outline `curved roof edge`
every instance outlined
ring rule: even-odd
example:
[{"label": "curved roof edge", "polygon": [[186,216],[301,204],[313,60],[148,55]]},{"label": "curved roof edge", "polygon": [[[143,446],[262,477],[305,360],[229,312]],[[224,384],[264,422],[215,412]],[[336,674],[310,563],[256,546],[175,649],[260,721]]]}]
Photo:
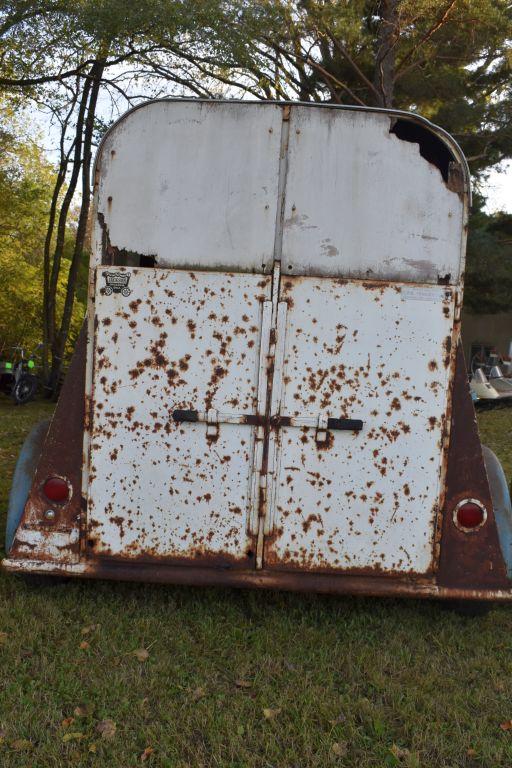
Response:
[{"label": "curved roof edge", "polygon": [[471,206],[471,183],[469,167],[465,156],[459,144],[446,130],[422,116],[415,113],[403,110],[352,105],[341,105],[324,102],[312,102],[277,100],[210,99],[187,97],[167,97],[155,99],[149,99],[136,105],[121,115],[107,130],[99,143],[95,157],[92,176],[94,182],[105,143],[109,137],[123,121],[136,111],[156,103],[179,103],[188,102],[192,103],[219,104],[264,105],[314,107],[325,109],[377,113],[406,120],[424,127],[438,138],[449,150],[461,165],[464,178],[464,190],[468,206]]}]

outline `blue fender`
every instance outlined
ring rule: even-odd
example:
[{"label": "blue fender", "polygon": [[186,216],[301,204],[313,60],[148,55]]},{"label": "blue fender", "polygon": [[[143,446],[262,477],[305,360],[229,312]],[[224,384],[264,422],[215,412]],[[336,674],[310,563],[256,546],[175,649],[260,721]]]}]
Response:
[{"label": "blue fender", "polygon": [[493,452],[487,446],[482,446],[483,457],[489,482],[494,512],[500,545],[505,563],[508,577],[512,579],[512,507],[509,487],[501,463]]},{"label": "blue fender", "polygon": [[39,459],[50,422],[48,419],[38,423],[27,436],[22,446],[16,465],[10,493],[7,516],[5,549],[8,554],[11,547],[31,488],[36,467]]}]

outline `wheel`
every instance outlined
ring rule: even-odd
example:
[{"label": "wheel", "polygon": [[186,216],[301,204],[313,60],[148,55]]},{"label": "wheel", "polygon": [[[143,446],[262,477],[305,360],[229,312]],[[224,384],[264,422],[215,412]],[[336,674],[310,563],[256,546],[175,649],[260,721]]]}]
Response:
[{"label": "wheel", "polygon": [[110,286],[106,286],[104,289],[104,295],[108,296],[112,295],[113,291],[112,287]]},{"label": "wheel", "polygon": [[127,288],[129,287],[125,287],[123,288],[122,288],[121,292],[124,297],[128,297],[131,293],[131,289]]},{"label": "wheel", "polygon": [[486,446],[482,446],[482,452],[490,488],[494,515],[498,532],[500,546],[507,571],[508,578],[512,578],[512,506],[508,484],[502,467],[496,455]]},{"label": "wheel", "polygon": [[7,516],[5,549],[9,554],[31,487],[34,474],[48,429],[50,421],[46,420],[38,423],[31,431],[23,443],[16,465],[10,492]]},{"label": "wheel", "polygon": [[16,404],[21,405],[26,403],[33,398],[37,390],[37,381],[35,377],[24,373],[14,387],[12,394]]}]

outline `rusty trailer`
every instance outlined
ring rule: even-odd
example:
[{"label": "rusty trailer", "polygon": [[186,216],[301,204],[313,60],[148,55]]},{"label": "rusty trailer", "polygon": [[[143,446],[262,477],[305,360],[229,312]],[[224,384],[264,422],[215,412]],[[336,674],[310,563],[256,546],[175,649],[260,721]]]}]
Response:
[{"label": "rusty trailer", "polygon": [[496,600],[512,598],[512,516],[506,483],[497,458],[480,444],[460,340],[460,318],[470,186],[467,164],[457,144],[446,132],[415,115],[395,111],[294,103],[158,100],[129,111],[107,132],[96,158],[88,315],[52,421],[29,436],[17,466],[9,513],[5,569],[15,572],[192,584],[218,584],[360,594]]}]

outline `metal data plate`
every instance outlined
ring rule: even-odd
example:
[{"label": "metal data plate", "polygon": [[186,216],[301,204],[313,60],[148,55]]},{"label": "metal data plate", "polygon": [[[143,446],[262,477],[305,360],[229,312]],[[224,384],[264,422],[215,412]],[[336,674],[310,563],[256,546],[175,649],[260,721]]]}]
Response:
[{"label": "metal data plate", "polygon": [[119,274],[130,278],[110,277],[106,268],[98,268],[96,276],[96,321],[87,535],[93,554],[129,558],[162,558],[205,565],[214,564],[247,565],[252,557],[249,527],[255,427],[243,424],[176,423],[171,416],[177,408],[252,414],[257,412],[261,325],[264,302],[270,295],[270,278],[259,275],[143,269],[116,269]]},{"label": "metal data plate", "polygon": [[316,427],[283,426],[277,434],[273,466],[275,489],[268,494],[273,499],[264,558],[265,566],[309,570],[352,569],[425,573],[431,565],[443,459],[443,432],[446,409],[455,292],[447,287],[354,282],[317,278],[282,277],[281,300],[287,303],[281,394],[274,410],[285,416],[316,419],[328,416],[362,419],[364,427],[360,432],[328,431],[326,440],[318,443]]}]

